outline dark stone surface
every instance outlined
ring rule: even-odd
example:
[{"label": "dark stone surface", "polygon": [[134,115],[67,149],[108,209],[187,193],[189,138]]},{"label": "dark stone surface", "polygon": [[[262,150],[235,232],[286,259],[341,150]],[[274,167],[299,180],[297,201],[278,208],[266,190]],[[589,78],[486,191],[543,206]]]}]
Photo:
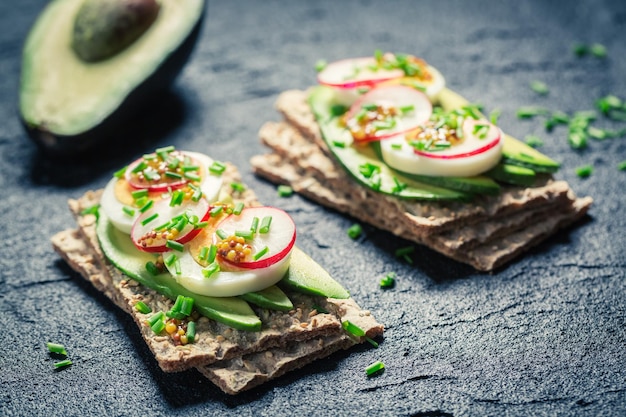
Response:
[{"label": "dark stone surface", "polygon": [[[201,42],[172,92],[146,108],[132,127],[137,141],[90,156],[88,161],[57,162],[42,156],[25,135],[17,116],[21,44],[46,0],[1,1],[0,6],[0,208],[4,235],[0,263],[0,415],[153,415],[236,415],[441,416],[482,415],[626,415],[626,237],[626,172],[617,171],[617,164],[626,158],[626,138],[590,142],[588,150],[574,151],[568,146],[564,126],[546,134],[540,120],[517,120],[514,111],[522,105],[539,105],[568,112],[591,109],[596,99],[610,92],[626,99],[626,3],[622,1],[385,1],[245,2],[211,1]],[[167,143],[235,162],[264,202],[285,207],[299,225],[299,243],[347,286],[360,304],[370,309],[388,328],[379,350],[365,346],[332,357],[235,398],[224,395],[194,371],[169,375],[160,371],[131,320],[73,273],[50,248],[49,236],[73,224],[65,200],[105,184],[113,171],[137,155]],[[564,163],[557,177],[568,180],[577,193],[596,199],[589,217],[572,229],[559,233],[514,263],[492,274],[480,274],[423,248],[416,249],[412,266],[394,258],[394,250],[408,244],[367,226],[360,240],[352,242],[344,232],[354,221],[297,197],[279,199],[273,186],[251,175],[248,158],[263,151],[256,134],[263,121],[278,119],[272,104],[281,90],[306,87],[315,82],[314,62],[372,54],[375,48],[419,54],[443,71],[450,87],[491,109],[502,109],[501,126],[520,139],[531,132],[544,138],[543,151]],[[65,344],[74,365],[57,373],[44,345],[49,340]],[[570,49],[574,42],[600,42],[608,47],[608,58],[575,57]],[[390,270],[399,274],[395,289],[380,291],[377,280]],[[367,379],[363,368],[377,359],[388,365],[383,375]],[[548,97],[539,97],[527,87],[531,80],[542,80],[551,88]],[[589,162],[596,168],[590,179],[577,178],[575,168]],[[599,120],[596,125],[620,128],[626,125]]]}]

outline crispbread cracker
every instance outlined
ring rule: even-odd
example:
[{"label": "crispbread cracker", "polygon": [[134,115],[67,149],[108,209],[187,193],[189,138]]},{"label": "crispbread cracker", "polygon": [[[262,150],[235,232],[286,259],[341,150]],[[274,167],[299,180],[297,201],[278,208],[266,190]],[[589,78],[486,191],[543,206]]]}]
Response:
[{"label": "crispbread cracker", "polygon": [[382,194],[357,184],[339,165],[331,155],[322,137],[318,126],[307,102],[307,91],[292,90],[281,93],[275,105],[284,118],[284,122],[266,122],[258,132],[262,143],[271,149],[272,153],[254,156],[251,161],[255,173],[277,183],[288,184],[297,192],[310,199],[401,237],[427,246],[461,262],[467,263],[482,271],[489,271],[509,261],[562,228],[566,227],[586,214],[592,202],[591,197],[577,198],[566,182],[554,180],[550,175],[539,175],[533,187],[503,186],[498,196],[478,196],[471,202],[437,202],[405,200]]},{"label": "crispbread cracker", "polygon": [[[263,322],[262,330],[258,332],[240,331],[201,316],[194,316],[196,323],[196,342],[182,346],[176,346],[168,335],[157,335],[144,323],[150,314],[145,315],[134,309],[134,304],[140,300],[149,305],[153,311],[168,311],[174,302],[124,275],[106,261],[98,245],[95,230],[96,217],[92,214],[82,215],[83,210],[98,203],[101,192],[89,192],[77,200],[70,200],[70,206],[80,228],[70,229],[57,233],[52,239],[54,248],[68,263],[76,271],[110,299],[134,318],[144,339],[152,351],[161,368],[168,372],[213,365],[213,369],[221,369],[218,373],[210,372],[212,380],[226,392],[233,394],[252,387],[335,351],[362,342],[364,338],[349,338],[342,329],[341,322],[348,319],[366,331],[367,337],[376,337],[382,334],[383,327],[366,310],[362,310],[352,299],[339,300],[285,291],[295,306],[291,312],[279,312],[253,307]],[[257,352],[270,352],[275,357],[284,360],[257,364],[262,371],[256,372],[252,382],[244,384],[231,384],[241,372],[233,360],[244,355],[249,358]],[[249,205],[259,205],[254,194],[249,190],[241,193],[231,188],[229,183],[240,180],[235,168],[228,163],[223,189],[234,201],[244,201]],[[325,312],[318,312],[316,308],[323,308]]]}]

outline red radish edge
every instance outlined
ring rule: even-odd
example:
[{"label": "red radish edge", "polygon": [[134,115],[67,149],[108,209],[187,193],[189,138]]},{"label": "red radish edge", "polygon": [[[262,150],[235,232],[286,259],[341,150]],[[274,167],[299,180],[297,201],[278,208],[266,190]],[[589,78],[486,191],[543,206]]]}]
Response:
[{"label": "red radish edge", "polygon": [[[280,209],[272,207],[272,210],[282,211],[290,220],[294,226],[294,232],[291,240],[285,248],[279,252],[267,258],[261,259],[257,261],[234,263],[222,257],[220,257],[223,262],[229,265],[243,269],[259,269],[268,267],[282,260],[290,253],[296,242],[296,228],[292,218],[287,213]],[[230,216],[222,220],[222,221],[226,221]],[[216,228],[216,231],[219,227],[219,223]],[[261,208],[268,208],[266,207],[258,207]]]},{"label": "red radish edge", "polygon": [[468,157],[483,153],[490,149],[494,147],[499,143],[501,139],[501,135],[499,135],[489,143],[479,148],[472,151],[460,154],[447,155],[432,153],[416,150],[413,151],[418,155],[434,159],[455,159]]},{"label": "red radish edge", "polygon": [[[166,245],[144,247],[137,243],[133,233],[135,228],[140,222],[141,215],[135,222],[131,231],[131,239],[136,248],[144,252],[153,253],[164,252],[170,250]],[[174,240],[179,243],[183,244],[187,243],[197,236],[202,230],[201,228],[192,228],[189,232]],[[201,222],[208,221],[210,217],[213,206],[207,203],[207,208],[206,212],[199,221]]]},{"label": "red radish edge", "polygon": [[[362,87],[374,87],[376,84],[404,76],[404,72],[399,69],[393,71],[397,74],[390,74],[388,77],[372,79],[367,79],[355,81],[337,82],[339,83],[323,81],[323,72],[327,70],[325,69],[318,74],[317,79],[319,84],[342,89],[352,89]],[[333,65],[339,65],[346,62],[359,61],[368,61],[376,62],[375,58],[371,57],[363,57],[361,58],[353,58],[336,61],[328,64],[327,68]],[[391,72],[389,69],[385,71]]]},{"label": "red radish edge", "polygon": [[[128,183],[132,188],[137,189],[146,189],[152,192],[164,192],[169,190],[173,190],[181,188],[187,184],[189,180],[184,178],[180,180],[169,183],[149,184],[139,184],[135,182],[132,178],[132,171],[136,166],[140,164],[144,157],[137,159],[128,166],[125,172],[125,178]],[[187,156],[197,163],[197,161],[190,156],[185,154],[185,152],[181,152],[182,154]]]}]

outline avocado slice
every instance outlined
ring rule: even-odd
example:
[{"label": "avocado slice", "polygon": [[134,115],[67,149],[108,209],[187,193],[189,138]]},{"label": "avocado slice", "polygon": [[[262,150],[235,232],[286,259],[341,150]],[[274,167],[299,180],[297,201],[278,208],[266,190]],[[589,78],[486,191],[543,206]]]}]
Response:
[{"label": "avocado slice", "polygon": [[[113,35],[118,32],[119,20],[130,15],[124,10],[118,13],[97,13],[100,3],[114,3],[117,5],[127,3],[112,0],[52,0],[40,15],[30,31],[23,48],[21,80],[20,80],[19,108],[22,121],[30,137],[48,153],[58,155],[77,154],[119,135],[121,125],[131,119],[140,107],[155,97],[157,93],[169,87],[189,58],[200,31],[205,14],[205,0],[158,0],[158,10],[149,4],[155,0],[132,0],[135,3],[147,4],[145,11],[130,16],[135,18],[134,26],[127,30],[122,40]],[[88,6],[97,9],[89,13],[100,14],[101,19],[85,18],[90,14],[81,10]],[[93,24],[95,35],[89,35],[90,24]],[[96,22],[105,23],[98,28]]]},{"label": "avocado slice", "polygon": [[560,168],[560,164],[528,145],[510,136],[505,134],[502,152],[504,162],[508,164],[529,168],[536,172],[545,173],[554,173]]}]

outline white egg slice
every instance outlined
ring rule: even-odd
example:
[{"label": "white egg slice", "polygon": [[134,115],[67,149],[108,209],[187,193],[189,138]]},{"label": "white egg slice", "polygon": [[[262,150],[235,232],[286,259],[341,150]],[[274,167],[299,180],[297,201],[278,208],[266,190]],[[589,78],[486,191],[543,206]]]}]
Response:
[{"label": "white egg slice", "polygon": [[[397,135],[381,141],[381,151],[384,162],[394,169],[411,174],[433,176],[455,176],[466,177],[478,175],[487,171],[495,166],[501,160],[502,146],[502,133],[500,129],[486,121],[479,121],[471,119],[466,119],[463,125],[463,133],[464,139],[460,144],[452,146],[445,150],[435,152],[423,151],[416,151],[406,140],[405,135]],[[475,125],[480,124],[478,123],[490,126],[483,139],[473,133]]]},{"label": "white egg slice", "polygon": [[[235,296],[264,289],[273,285],[283,278],[289,266],[290,257],[295,243],[296,234],[295,225],[291,219],[284,211],[269,207],[256,207],[244,209],[241,215],[230,215],[216,225],[212,225],[213,230],[208,230],[197,238],[205,242],[193,241],[180,252],[173,251],[164,253],[163,258],[169,271],[179,284],[197,294],[219,297]],[[253,247],[252,254],[259,253],[267,246],[268,252],[257,260],[238,264],[227,262],[218,255],[216,259],[221,268],[206,277],[206,267],[200,264],[194,255],[199,246],[219,241],[214,231],[220,230],[231,236],[241,230],[249,230],[254,218],[259,218],[259,229],[262,219],[268,216],[272,218],[270,230],[265,233],[257,232],[252,239],[246,241]],[[168,264],[168,258],[173,255],[177,260]]]},{"label": "white egg slice", "polygon": [[[134,223],[141,213],[136,207],[131,207],[120,202],[116,195],[115,187],[118,180],[117,178],[112,178],[105,187],[101,198],[100,207],[111,222],[117,229],[125,233],[130,234]],[[214,163],[214,160],[206,155],[195,152],[187,152],[183,152],[188,155],[198,162],[203,168],[203,178],[200,187],[204,197],[210,202],[215,201],[219,194],[223,181],[222,177],[211,173],[208,168]],[[129,209],[135,213],[128,215]],[[123,210],[126,206],[127,210]]]}]

